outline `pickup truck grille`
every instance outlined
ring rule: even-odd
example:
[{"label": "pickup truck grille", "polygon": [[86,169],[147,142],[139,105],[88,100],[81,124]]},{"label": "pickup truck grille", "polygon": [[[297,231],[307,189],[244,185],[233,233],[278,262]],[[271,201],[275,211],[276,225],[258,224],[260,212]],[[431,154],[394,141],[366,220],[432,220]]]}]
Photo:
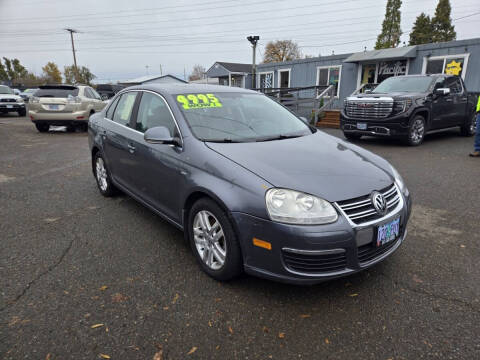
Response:
[{"label": "pickup truck grille", "polygon": [[0,102],[8,102],[15,103],[16,101],[15,99],[5,98],[0,98]]},{"label": "pickup truck grille", "polygon": [[[379,215],[375,209],[370,198],[370,195],[366,195],[361,197],[353,199],[337,202],[337,204],[348,218],[354,223],[358,225],[363,223],[381,218],[383,215]],[[392,185],[379,191],[383,195],[387,202],[387,214],[394,210],[397,205],[400,201],[400,196],[394,183]]]},{"label": "pickup truck grille", "polygon": [[351,100],[347,100],[345,104],[345,111],[347,115],[355,118],[368,119],[379,119],[388,117],[392,113],[393,105],[393,101],[371,101]]}]

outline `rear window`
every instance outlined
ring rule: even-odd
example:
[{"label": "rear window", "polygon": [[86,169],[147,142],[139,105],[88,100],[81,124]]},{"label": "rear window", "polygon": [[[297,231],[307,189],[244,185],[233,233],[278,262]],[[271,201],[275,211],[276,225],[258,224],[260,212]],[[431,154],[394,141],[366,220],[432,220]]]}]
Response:
[{"label": "rear window", "polygon": [[78,88],[71,89],[53,88],[46,88],[44,89],[39,89],[39,90],[35,92],[35,96],[38,97],[43,97],[62,98],[67,98],[70,96],[77,96],[79,92]]}]

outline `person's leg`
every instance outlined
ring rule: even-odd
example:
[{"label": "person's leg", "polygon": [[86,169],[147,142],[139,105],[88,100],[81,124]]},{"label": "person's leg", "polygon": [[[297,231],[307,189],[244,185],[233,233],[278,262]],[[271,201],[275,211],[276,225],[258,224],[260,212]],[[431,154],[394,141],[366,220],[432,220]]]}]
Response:
[{"label": "person's leg", "polygon": [[474,149],[476,152],[480,152],[480,112],[478,115],[477,113],[476,130],[474,145]]}]

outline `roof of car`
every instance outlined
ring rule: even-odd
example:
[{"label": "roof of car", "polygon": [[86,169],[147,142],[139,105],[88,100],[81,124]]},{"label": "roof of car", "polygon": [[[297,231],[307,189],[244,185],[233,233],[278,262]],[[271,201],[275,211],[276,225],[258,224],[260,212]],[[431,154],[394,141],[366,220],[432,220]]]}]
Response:
[{"label": "roof of car", "polygon": [[147,84],[129,87],[125,89],[135,89],[150,90],[163,93],[173,94],[196,93],[215,92],[220,93],[218,92],[239,93],[257,93],[254,91],[242,88],[225,86],[219,85],[197,84],[163,83],[165,84]]}]

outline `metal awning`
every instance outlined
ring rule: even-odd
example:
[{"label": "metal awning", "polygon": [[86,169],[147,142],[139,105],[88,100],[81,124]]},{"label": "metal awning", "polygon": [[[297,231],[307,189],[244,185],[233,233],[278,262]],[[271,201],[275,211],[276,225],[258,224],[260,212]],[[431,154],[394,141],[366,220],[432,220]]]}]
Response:
[{"label": "metal awning", "polygon": [[348,57],[344,62],[348,63],[371,62],[412,58],[416,57],[417,53],[417,46],[407,46],[405,47],[384,49],[355,53]]}]

